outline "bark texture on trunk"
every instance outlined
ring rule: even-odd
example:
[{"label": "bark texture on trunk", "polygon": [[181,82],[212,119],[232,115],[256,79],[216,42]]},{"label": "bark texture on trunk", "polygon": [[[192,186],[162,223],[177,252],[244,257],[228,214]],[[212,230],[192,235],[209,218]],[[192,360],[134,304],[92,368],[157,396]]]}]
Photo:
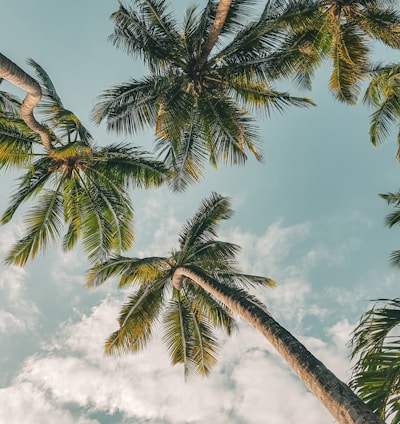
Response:
[{"label": "bark texture on trunk", "polygon": [[300,378],[309,390],[316,396],[338,423],[343,424],[384,424],[384,422],[365,405],[347,385],[339,379],[305,348],[295,337],[276,322],[265,310],[244,298],[234,299],[230,296],[228,287],[212,279],[205,279],[194,270],[189,268],[181,267],[175,271],[173,278],[174,287],[179,290],[185,277],[189,278],[244,319],[265,337]]},{"label": "bark texture on trunk", "polygon": [[220,34],[230,8],[232,0],[220,0],[217,9],[215,18],[212,26],[209,33],[206,41],[203,47],[199,58],[198,65],[199,69],[201,69],[205,63],[211,51],[215,45]]},{"label": "bark texture on trunk", "polygon": [[50,134],[48,128],[38,122],[33,115],[33,110],[40,100],[42,95],[40,85],[31,77],[13,62],[0,53],[0,77],[8,81],[27,92],[27,94],[21,106],[21,115],[24,121],[29,128],[40,136],[44,147],[50,153],[53,149],[50,138]]}]

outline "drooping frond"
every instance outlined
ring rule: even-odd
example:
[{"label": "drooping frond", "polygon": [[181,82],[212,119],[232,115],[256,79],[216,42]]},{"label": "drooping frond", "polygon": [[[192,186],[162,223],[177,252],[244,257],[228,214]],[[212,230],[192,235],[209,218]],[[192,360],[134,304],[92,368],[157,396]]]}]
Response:
[{"label": "drooping frond", "polygon": [[170,176],[170,172],[161,162],[154,159],[146,152],[142,151],[138,148],[127,144],[113,144],[93,151],[93,161],[91,161],[89,169],[99,175],[100,181],[110,185],[119,182],[124,186],[131,186],[141,188],[158,187],[168,180]]},{"label": "drooping frond", "polygon": [[[385,65],[378,65],[371,70],[371,80],[364,96],[364,102],[376,108],[371,116],[369,133],[370,133],[371,142],[375,145],[384,141],[390,133],[393,125],[400,122],[400,66],[397,64],[389,64]],[[398,150],[397,156],[400,157]]]},{"label": "drooping frond", "polygon": [[10,204],[0,219],[0,223],[3,224],[9,222],[20,205],[27,200],[41,191],[47,181],[51,178],[51,174],[48,169],[51,162],[51,158],[45,157],[36,161],[24,176],[20,177],[20,183],[14,194],[12,195]]},{"label": "drooping frond", "polygon": [[[21,105],[21,101],[15,96],[9,93],[0,90],[0,113],[5,112],[11,113],[14,114],[19,114]],[[1,78],[0,77],[0,85],[4,80],[5,79]]]},{"label": "drooping frond", "polygon": [[400,49],[400,13],[398,9],[398,5],[393,7],[383,8],[374,7],[374,6],[365,8],[364,13],[359,15],[357,18],[357,22],[367,35],[372,38],[380,41],[390,47]]},{"label": "drooping frond", "polygon": [[25,168],[30,165],[33,159],[32,155],[33,151],[33,145],[41,145],[40,137],[36,133],[32,133],[21,120],[14,118],[13,119],[7,114],[0,112],[0,169],[4,168],[8,169],[12,167],[21,168]]},{"label": "drooping frond", "polygon": [[[184,191],[188,185],[199,180],[202,174],[202,169],[204,164],[208,158],[209,152],[204,142],[201,123],[198,120],[195,111],[192,109],[192,115],[190,119],[186,121],[185,129],[180,131],[176,139],[161,136],[156,140],[155,151],[169,169],[173,170],[171,185],[174,191]],[[169,132],[171,132],[170,127],[169,125]],[[172,133],[175,134],[175,129]]]},{"label": "drooping frond", "polygon": [[367,66],[366,56],[367,50],[365,38],[356,26],[347,24],[349,25],[341,25],[334,34],[332,49],[330,55],[333,62],[333,71],[330,78],[329,87],[338,100],[352,104],[356,102],[360,91],[359,80],[364,77]]},{"label": "drooping frond", "polygon": [[400,340],[394,331],[400,326],[400,299],[380,299],[378,303],[362,316],[358,325],[354,331],[351,339],[352,357],[357,359],[351,380],[350,385],[367,405],[385,420],[389,417],[396,423],[400,417],[399,395],[398,388],[400,384]]},{"label": "drooping frond", "polygon": [[248,153],[252,153],[255,158],[261,162],[262,156],[259,150],[259,135],[254,124],[254,119],[236,104],[227,97],[223,96],[216,97],[212,96],[208,96],[201,99],[199,103],[199,113],[204,129],[204,139],[207,144],[210,154],[209,160],[216,168],[218,160],[230,165],[242,165],[246,162]]},{"label": "drooping frond", "polygon": [[49,241],[55,241],[59,238],[60,228],[63,222],[62,215],[62,201],[61,196],[58,190],[47,190],[39,196],[37,200],[38,204],[29,211],[24,221],[27,235],[15,243],[7,254],[5,261],[8,264],[13,264],[23,266],[29,258],[34,258],[39,251],[43,252],[46,248]]},{"label": "drooping frond", "polygon": [[119,327],[107,340],[105,344],[105,352],[109,354],[115,354],[136,353],[144,349],[151,337],[152,333],[157,326],[161,308],[164,300],[163,292],[164,288],[162,284],[151,284],[140,287],[134,294],[129,296],[126,304],[122,307],[118,321]]},{"label": "drooping frond", "polygon": [[163,317],[162,323],[163,335],[162,339],[166,346],[170,356],[172,365],[183,363],[185,377],[187,377],[191,371],[196,370],[196,364],[194,364],[190,354],[192,347],[192,329],[190,323],[191,316],[190,305],[178,294],[175,299],[170,300],[166,307],[166,311]]},{"label": "drooping frond", "polygon": [[197,313],[201,313],[206,319],[210,323],[216,328],[225,331],[229,337],[237,328],[236,322],[230,310],[224,305],[219,302],[211,295],[202,289],[196,284],[189,284],[191,283],[185,285],[185,290],[184,288],[185,295],[191,302],[193,310]]},{"label": "drooping frond", "polygon": [[120,287],[130,284],[142,284],[147,285],[159,279],[165,279],[169,274],[171,266],[166,258],[159,257],[137,258],[132,258],[116,256],[92,267],[87,276],[87,286],[94,287],[101,285],[108,279],[112,277],[120,277]]}]

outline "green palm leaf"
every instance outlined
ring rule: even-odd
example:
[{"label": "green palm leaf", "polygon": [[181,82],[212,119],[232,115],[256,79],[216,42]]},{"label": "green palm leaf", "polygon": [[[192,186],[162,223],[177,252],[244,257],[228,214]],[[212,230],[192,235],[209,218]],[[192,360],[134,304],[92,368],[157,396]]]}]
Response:
[{"label": "green palm leaf", "polygon": [[152,334],[154,328],[157,324],[161,305],[163,301],[163,293],[164,287],[160,284],[153,284],[140,287],[137,292],[129,297],[127,302],[122,309],[119,318],[119,329],[112,334],[107,340],[105,346],[106,353],[111,354],[122,354],[128,352],[136,353],[144,349]]},{"label": "green palm leaf", "polygon": [[30,165],[32,160],[33,146],[35,144],[37,145],[41,143],[40,138],[35,134],[30,131],[27,131],[26,126],[20,121],[7,114],[0,114],[0,169],[5,168],[6,170],[12,167],[23,168]]},{"label": "green palm leaf", "polygon": [[400,299],[380,299],[378,304],[369,310],[362,316],[358,325],[354,331],[351,341],[352,351],[352,357],[357,359],[350,384],[368,405],[385,420],[389,417],[395,423],[400,416],[400,408],[399,404],[400,396],[398,388],[400,384],[400,341],[394,332],[400,323]]},{"label": "green palm leaf", "polygon": [[59,238],[59,234],[62,221],[62,204],[61,197],[57,189],[54,191],[48,190],[38,197],[38,205],[31,209],[24,221],[26,228],[27,235],[13,246],[10,250],[5,259],[6,263],[22,266],[26,263],[29,258],[34,258],[40,249],[43,252],[46,248],[49,241],[55,241]]},{"label": "green palm leaf", "polygon": [[21,181],[17,189],[11,198],[11,203],[1,217],[0,222],[2,224],[9,222],[20,205],[27,200],[41,191],[46,183],[52,176],[49,170],[49,166],[52,160],[46,157],[38,160],[33,164],[31,168],[24,176],[20,178]]},{"label": "green palm leaf", "polygon": [[166,307],[166,312],[163,318],[162,325],[163,335],[162,339],[165,344],[170,355],[171,361],[172,364],[183,363],[184,367],[184,373],[186,377],[196,368],[191,357],[190,352],[192,348],[192,336],[191,319],[192,317],[190,307],[187,302],[178,295],[176,299],[170,300]]}]

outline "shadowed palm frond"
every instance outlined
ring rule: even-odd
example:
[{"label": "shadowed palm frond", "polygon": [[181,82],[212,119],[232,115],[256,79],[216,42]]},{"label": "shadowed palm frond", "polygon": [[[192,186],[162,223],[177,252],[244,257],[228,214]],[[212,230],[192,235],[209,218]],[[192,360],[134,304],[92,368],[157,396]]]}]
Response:
[{"label": "shadowed palm frond", "polygon": [[396,331],[400,324],[400,299],[379,299],[377,303],[361,317],[360,321],[353,333],[351,341],[352,355],[357,361],[354,367],[350,385],[367,405],[385,421],[389,416],[395,423],[400,418],[399,393],[398,389],[400,382],[400,339]]}]

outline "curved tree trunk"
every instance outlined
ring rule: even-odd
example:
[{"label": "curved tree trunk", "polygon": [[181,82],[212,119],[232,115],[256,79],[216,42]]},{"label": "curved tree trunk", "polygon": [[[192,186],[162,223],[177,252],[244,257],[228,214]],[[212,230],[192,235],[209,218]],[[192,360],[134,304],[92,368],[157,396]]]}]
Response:
[{"label": "curved tree trunk", "polygon": [[206,41],[203,47],[198,61],[198,66],[200,70],[205,63],[211,51],[215,45],[220,34],[230,8],[232,0],[220,0],[217,9],[215,18],[212,26],[209,33]]},{"label": "curved tree trunk", "polygon": [[282,327],[265,311],[257,305],[244,298],[234,299],[230,296],[228,287],[210,278],[204,278],[190,268],[181,267],[176,270],[173,277],[174,288],[181,289],[183,277],[188,277],[213,296],[243,318],[263,335],[297,374],[306,386],[320,401],[339,424],[383,424],[385,423],[366,406],[346,384],[340,380],[305,348],[294,336]]},{"label": "curved tree trunk", "polygon": [[24,90],[28,93],[23,102],[21,108],[21,115],[24,121],[29,128],[40,136],[44,147],[48,152],[54,151],[50,138],[50,134],[48,128],[39,123],[35,118],[33,114],[33,110],[40,100],[42,95],[40,86],[37,82],[14,63],[2,54],[0,52],[0,77],[10,82],[16,86]]}]

